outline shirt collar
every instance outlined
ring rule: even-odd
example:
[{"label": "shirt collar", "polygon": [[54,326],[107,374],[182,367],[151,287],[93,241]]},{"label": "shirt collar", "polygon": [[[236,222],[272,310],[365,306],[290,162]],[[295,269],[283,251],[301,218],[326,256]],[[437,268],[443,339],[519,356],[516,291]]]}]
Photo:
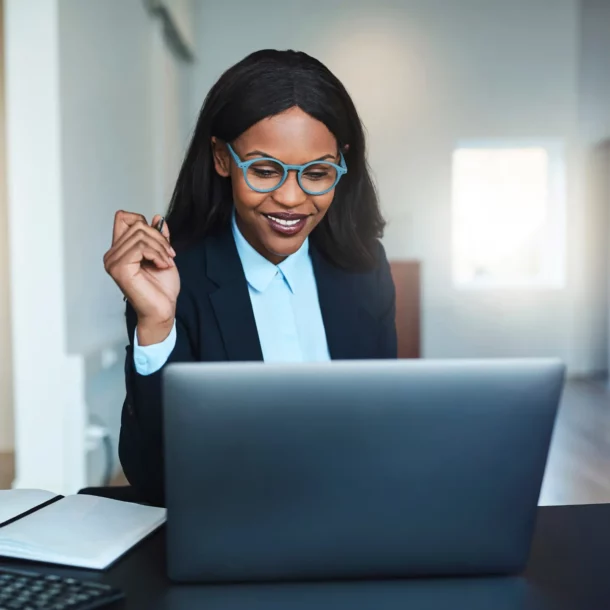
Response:
[{"label": "shirt collar", "polygon": [[251,287],[260,292],[264,292],[268,287],[278,272],[282,275],[293,293],[298,290],[299,277],[302,272],[303,266],[307,264],[309,257],[309,241],[307,237],[299,250],[285,259],[278,265],[273,264],[255,250],[243,236],[236,223],[235,211],[232,216],[232,230],[239,257],[247,280]]}]

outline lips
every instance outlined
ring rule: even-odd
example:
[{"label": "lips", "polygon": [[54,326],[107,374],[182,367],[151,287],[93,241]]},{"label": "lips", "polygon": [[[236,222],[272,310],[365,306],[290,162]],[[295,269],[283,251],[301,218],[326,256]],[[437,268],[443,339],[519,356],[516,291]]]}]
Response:
[{"label": "lips", "polygon": [[265,214],[264,215],[273,231],[285,236],[293,236],[302,231],[306,224],[308,215],[304,214],[297,214],[281,212],[277,213]]}]

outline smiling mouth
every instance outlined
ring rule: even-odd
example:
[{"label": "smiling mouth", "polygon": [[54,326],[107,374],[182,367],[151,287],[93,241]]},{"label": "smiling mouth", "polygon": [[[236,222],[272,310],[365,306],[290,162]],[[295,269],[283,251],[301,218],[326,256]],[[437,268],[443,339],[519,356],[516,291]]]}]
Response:
[{"label": "smiling mouth", "polygon": [[298,234],[305,226],[307,221],[308,215],[302,214],[274,213],[276,214],[263,214],[267,220],[273,231],[285,236],[292,236]]}]

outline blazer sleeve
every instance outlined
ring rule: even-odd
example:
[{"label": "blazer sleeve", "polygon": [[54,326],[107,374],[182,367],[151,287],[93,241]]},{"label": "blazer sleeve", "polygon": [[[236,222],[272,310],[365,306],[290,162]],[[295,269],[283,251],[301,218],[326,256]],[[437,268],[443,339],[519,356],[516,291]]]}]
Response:
[{"label": "blazer sleeve", "polygon": [[119,446],[119,458],[126,478],[143,501],[160,506],[164,506],[164,473],[162,394],[162,378],[164,367],[173,362],[189,362],[195,360],[195,339],[198,335],[195,309],[188,295],[182,290],[177,301],[176,324],[176,343],[169,357],[161,369],[149,375],[142,375],[137,372],[134,360],[134,339],[137,322],[137,316],[131,305],[127,304],[126,321],[129,343],[126,348],[125,369],[126,396],[122,410]]},{"label": "blazer sleeve", "polygon": [[396,301],[395,288],[389,263],[384,249],[380,242],[379,249],[377,279],[379,310],[378,358],[383,359],[393,359],[397,358],[397,338],[395,316],[396,318]]}]

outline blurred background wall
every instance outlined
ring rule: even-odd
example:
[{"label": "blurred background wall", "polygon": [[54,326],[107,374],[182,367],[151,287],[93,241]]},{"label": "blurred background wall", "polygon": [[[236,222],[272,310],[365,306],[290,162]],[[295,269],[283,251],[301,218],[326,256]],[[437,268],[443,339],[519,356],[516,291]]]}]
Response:
[{"label": "blurred background wall", "polygon": [[[0,453],[13,451],[14,433],[12,394],[12,365],[11,342],[10,303],[9,288],[10,284],[8,252],[8,214],[6,192],[5,120],[4,61],[0,65]],[[0,10],[0,48],[4,47],[3,24],[3,15]]]},{"label": "blurred background wall", "polygon": [[582,184],[581,197],[577,204],[581,210],[582,225],[575,244],[583,250],[582,264],[579,270],[583,280],[576,290],[577,306],[574,313],[583,321],[580,339],[580,351],[589,351],[594,368],[608,369],[608,282],[609,274],[608,259],[610,254],[608,236],[610,221],[608,210],[610,206],[610,3],[604,0],[584,0],[581,5],[582,11],[579,74],[579,131],[582,156]]},{"label": "blurred background wall", "polygon": [[[115,469],[120,410],[124,394],[123,365],[125,338],[122,298],[102,268],[102,255],[109,246],[114,212],[123,208],[151,216],[165,209],[188,138],[206,92],[225,69],[252,51],[265,47],[301,49],[316,56],[338,75],[352,94],[368,131],[369,155],[388,222],[385,245],[391,259],[416,259],[422,265],[422,356],[429,358],[459,357],[560,356],[568,365],[571,376],[604,376],[608,366],[608,276],[610,92],[610,5],[603,0],[314,0],[306,4],[277,0],[231,3],[196,0],[153,2],[138,0],[4,0],[10,248],[6,248],[6,226],[0,192],[0,452],[12,450],[11,397],[14,393],[18,484],[70,490],[84,478],[90,485],[102,480],[106,463],[100,430],[109,432]],[[457,286],[453,274],[454,154],[466,141],[510,147],[520,142],[557,143],[558,166],[567,185],[565,199],[558,198],[557,280],[491,289]],[[84,435],[88,458],[83,471],[68,466],[83,447],[73,446],[58,454],[56,448],[76,434]],[[154,6],[170,11],[183,48],[172,45],[163,16]],[[43,455],[46,467],[35,469]]]}]

